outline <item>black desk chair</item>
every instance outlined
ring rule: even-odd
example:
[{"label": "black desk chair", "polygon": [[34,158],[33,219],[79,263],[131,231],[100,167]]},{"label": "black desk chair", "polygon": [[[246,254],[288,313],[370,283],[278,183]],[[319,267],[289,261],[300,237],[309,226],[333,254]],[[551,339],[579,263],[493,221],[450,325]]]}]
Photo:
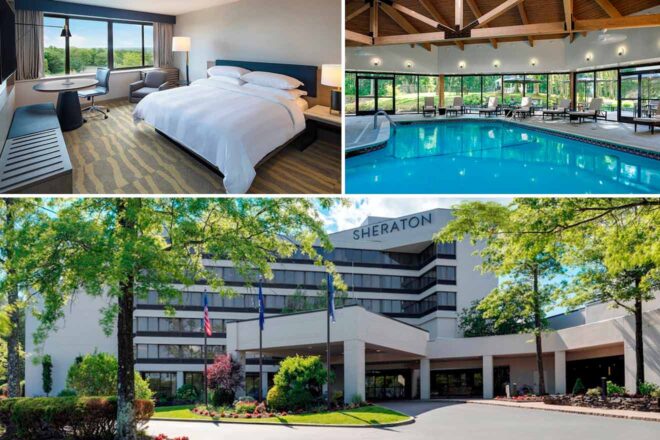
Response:
[{"label": "black desk chair", "polygon": [[96,79],[100,82],[94,89],[84,90],[78,92],[79,97],[87,99],[87,101],[91,101],[91,105],[81,110],[84,112],[98,112],[104,115],[105,119],[108,119],[107,113],[109,113],[109,108],[95,104],[95,97],[100,96],[107,95],[110,90],[109,84],[110,76],[110,70],[107,68],[98,68],[97,70]]}]

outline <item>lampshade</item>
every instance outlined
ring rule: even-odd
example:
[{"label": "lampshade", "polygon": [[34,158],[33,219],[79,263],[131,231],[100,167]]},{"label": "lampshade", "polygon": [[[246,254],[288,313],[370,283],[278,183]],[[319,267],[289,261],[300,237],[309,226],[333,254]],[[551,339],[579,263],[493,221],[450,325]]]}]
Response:
[{"label": "lampshade", "polygon": [[191,37],[173,37],[172,50],[174,52],[190,52],[191,48]]},{"label": "lampshade", "polygon": [[72,35],[68,26],[66,25],[62,28],[61,35],[60,35],[62,38],[67,37],[71,38],[72,36]]},{"label": "lampshade", "polygon": [[323,64],[322,67],[322,74],[321,83],[326,86],[333,87],[342,87],[342,65],[337,65]]}]

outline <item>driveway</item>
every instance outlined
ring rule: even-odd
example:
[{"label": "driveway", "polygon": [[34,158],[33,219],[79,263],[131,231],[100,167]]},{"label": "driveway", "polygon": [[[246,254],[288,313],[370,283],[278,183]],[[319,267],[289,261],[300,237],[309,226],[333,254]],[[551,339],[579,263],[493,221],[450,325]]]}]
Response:
[{"label": "driveway", "polygon": [[370,440],[417,440],[422,439],[435,440],[439,439],[474,440],[508,440],[512,438],[527,438],[537,440],[577,439],[588,440],[592,439],[605,440],[660,439],[660,423],[639,421],[515,408],[501,407],[473,404],[423,402],[392,402],[385,405],[391,408],[418,417],[415,424],[391,428],[324,428],[197,423],[150,421],[148,432],[153,435],[163,433],[171,437],[185,435],[192,440],[204,440],[261,438],[271,440],[335,440],[339,438],[352,438]]}]

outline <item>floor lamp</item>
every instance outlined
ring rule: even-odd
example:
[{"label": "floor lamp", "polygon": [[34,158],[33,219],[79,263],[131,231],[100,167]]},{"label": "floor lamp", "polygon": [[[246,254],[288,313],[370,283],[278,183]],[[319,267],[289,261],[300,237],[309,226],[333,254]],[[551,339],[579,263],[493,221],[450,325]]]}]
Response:
[{"label": "floor lamp", "polygon": [[186,84],[190,86],[189,67],[189,55],[191,48],[191,37],[173,37],[172,50],[174,52],[186,52]]}]

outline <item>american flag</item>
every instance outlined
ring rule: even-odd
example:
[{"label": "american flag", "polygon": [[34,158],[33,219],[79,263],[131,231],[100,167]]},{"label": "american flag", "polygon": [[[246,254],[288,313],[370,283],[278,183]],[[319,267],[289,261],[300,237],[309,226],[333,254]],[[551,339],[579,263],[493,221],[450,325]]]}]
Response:
[{"label": "american flag", "polygon": [[206,334],[206,336],[211,337],[212,335],[212,328],[211,323],[209,318],[208,307],[208,298],[206,293],[205,291],[204,298],[204,330]]}]

